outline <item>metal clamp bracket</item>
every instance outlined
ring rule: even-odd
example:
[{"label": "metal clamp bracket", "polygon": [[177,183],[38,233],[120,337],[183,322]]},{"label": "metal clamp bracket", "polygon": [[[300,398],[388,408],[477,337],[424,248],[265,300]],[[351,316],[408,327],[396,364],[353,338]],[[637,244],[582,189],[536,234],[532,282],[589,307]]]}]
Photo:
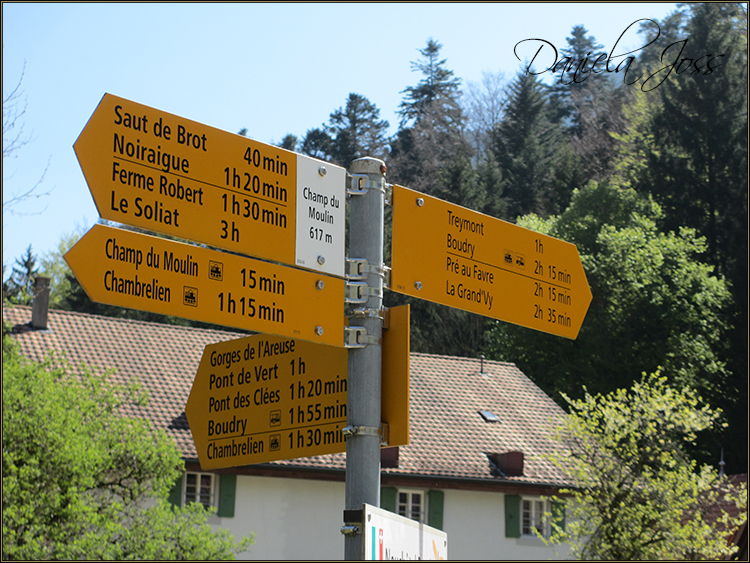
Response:
[{"label": "metal clamp bracket", "polygon": [[343,535],[348,536],[358,535],[360,532],[360,527],[356,525],[343,525],[340,530]]},{"label": "metal clamp bracket", "polygon": [[381,446],[387,446],[389,442],[389,427],[388,423],[382,423],[381,427],[353,426],[346,426],[341,431],[344,436],[345,440],[355,435],[364,436],[375,436],[380,438]]},{"label": "metal clamp bracket", "polygon": [[390,314],[390,309],[386,307],[383,307],[379,309],[371,308],[362,307],[358,308],[355,308],[349,316],[349,319],[374,318],[379,319],[383,321],[383,328],[385,329],[389,328]]},{"label": "metal clamp bracket", "polygon": [[346,508],[343,512],[343,520],[344,524],[341,528],[341,533],[346,536],[352,536],[360,534],[363,528],[363,509],[347,510]]},{"label": "metal clamp bracket", "polygon": [[365,436],[372,436],[381,437],[382,431],[380,427],[354,426],[346,426],[341,431],[345,438],[347,439],[354,435]]},{"label": "metal clamp bracket", "polygon": [[354,280],[365,280],[370,273],[382,277],[385,288],[390,286],[391,268],[383,264],[379,265],[370,265],[366,259],[351,258],[347,258],[345,263],[346,269],[345,275],[347,279]]},{"label": "metal clamp bracket", "polygon": [[366,282],[345,282],[345,303],[363,304],[367,302],[370,296],[375,296],[382,299],[383,293],[382,288],[376,288],[368,286]]},{"label": "metal clamp bracket", "polygon": [[391,269],[383,264],[379,265],[370,265],[366,259],[354,258],[346,258],[346,270],[345,274],[347,279],[358,280],[365,280],[369,274],[373,274],[385,278],[390,270]]},{"label": "metal clamp bracket", "polygon": [[379,338],[372,335],[367,334],[366,328],[362,327],[344,327],[344,346],[347,348],[363,348],[369,344],[382,345],[382,339]]},{"label": "metal clamp bracket", "polygon": [[350,195],[364,195],[371,189],[380,191],[386,194],[386,182],[373,180],[366,174],[351,174],[347,173],[347,193]]}]

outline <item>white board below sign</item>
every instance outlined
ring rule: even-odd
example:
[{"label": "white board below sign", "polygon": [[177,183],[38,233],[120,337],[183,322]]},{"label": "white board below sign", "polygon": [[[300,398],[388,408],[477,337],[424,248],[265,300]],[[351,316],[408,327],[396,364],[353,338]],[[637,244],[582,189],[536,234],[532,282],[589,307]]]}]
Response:
[{"label": "white board below sign", "polygon": [[297,155],[297,191],[295,265],[344,278],[345,258],[345,239],[346,170],[338,166],[301,155]]},{"label": "white board below sign", "polygon": [[364,547],[363,560],[447,560],[447,534],[440,530],[370,505],[363,504],[363,521]]}]

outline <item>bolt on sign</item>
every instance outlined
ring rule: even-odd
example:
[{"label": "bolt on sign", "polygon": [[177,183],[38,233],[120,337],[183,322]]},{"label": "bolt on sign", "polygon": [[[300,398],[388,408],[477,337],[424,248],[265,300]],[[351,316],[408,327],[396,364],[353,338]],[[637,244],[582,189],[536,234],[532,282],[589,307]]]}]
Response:
[{"label": "bolt on sign", "polygon": [[315,272],[303,270],[106,226],[96,224],[64,257],[89,297],[96,302],[266,333],[308,340],[318,343],[344,347],[344,280]]},{"label": "bolt on sign", "polygon": [[346,170],[340,167],[195,122],[106,93],[73,146],[101,218],[245,254],[344,277],[345,195]]},{"label": "bolt on sign", "polygon": [[[201,467],[206,470],[317,455],[346,452],[346,443],[342,431],[347,422],[348,350],[295,339],[260,334],[206,346],[185,408]],[[391,328],[384,332],[383,352],[384,358],[383,371],[382,418],[389,428],[389,446],[408,445],[409,394],[409,309],[407,305],[391,309]]]},{"label": "bolt on sign", "polygon": [[575,245],[459,206],[400,186],[393,186],[393,217],[391,290],[537,330],[572,339],[576,338],[592,298],[591,292]]}]

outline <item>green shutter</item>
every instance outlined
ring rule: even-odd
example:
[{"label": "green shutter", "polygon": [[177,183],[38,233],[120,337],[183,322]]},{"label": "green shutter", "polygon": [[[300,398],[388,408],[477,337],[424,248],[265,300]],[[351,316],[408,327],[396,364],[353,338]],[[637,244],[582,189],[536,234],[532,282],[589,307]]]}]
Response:
[{"label": "green shutter", "polygon": [[219,478],[219,501],[217,515],[223,517],[234,517],[235,509],[236,475],[222,474]]},{"label": "green shutter", "polygon": [[381,487],[380,500],[380,508],[390,511],[395,513],[397,509],[396,504],[397,493],[397,489],[393,487]]},{"label": "green shutter", "polygon": [[173,506],[180,507],[182,503],[182,485],[184,476],[180,474],[180,477],[176,480],[171,489],[168,496],[168,500]]},{"label": "green shutter", "polygon": [[521,536],[520,516],[520,495],[510,495],[506,494],[504,499],[505,509],[505,537],[518,538]]},{"label": "green shutter", "polygon": [[443,530],[443,518],[444,496],[444,492],[440,490],[431,490],[427,492],[428,500],[428,517],[427,524],[432,527]]},{"label": "green shutter", "polygon": [[552,512],[552,522],[558,526],[561,531],[565,532],[565,519],[566,515],[565,506],[565,500],[553,500],[551,504]]}]

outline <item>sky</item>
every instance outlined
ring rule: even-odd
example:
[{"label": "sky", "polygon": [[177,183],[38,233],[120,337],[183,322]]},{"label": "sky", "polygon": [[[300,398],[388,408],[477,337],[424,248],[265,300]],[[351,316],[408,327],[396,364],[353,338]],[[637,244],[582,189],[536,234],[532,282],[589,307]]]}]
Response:
[{"label": "sky", "polygon": [[[483,73],[503,73],[508,81],[524,67],[513,48],[524,39],[543,39],[562,50],[574,25],[583,25],[604,49],[634,50],[643,45],[635,25],[617,42],[623,33],[634,21],[646,18],[660,21],[678,7],[672,3],[326,3],[322,4],[194,3],[6,3],[2,4],[2,85],[4,101],[22,79],[20,87],[24,146],[2,162],[3,216],[2,256],[4,281],[29,245],[39,258],[57,249],[62,237],[93,227],[99,216],[72,147],[105,92],[232,133],[246,127],[248,137],[266,143],[278,143],[288,132],[301,138],[308,130],[322,125],[353,91],[375,103],[395,134],[403,89],[417,84],[422,76],[411,68],[430,37],[442,44],[441,57],[465,86],[482,81]],[[33,197],[6,207],[6,202],[32,188],[41,179]],[[521,59],[533,58],[532,42],[524,42],[517,48]]]}]

